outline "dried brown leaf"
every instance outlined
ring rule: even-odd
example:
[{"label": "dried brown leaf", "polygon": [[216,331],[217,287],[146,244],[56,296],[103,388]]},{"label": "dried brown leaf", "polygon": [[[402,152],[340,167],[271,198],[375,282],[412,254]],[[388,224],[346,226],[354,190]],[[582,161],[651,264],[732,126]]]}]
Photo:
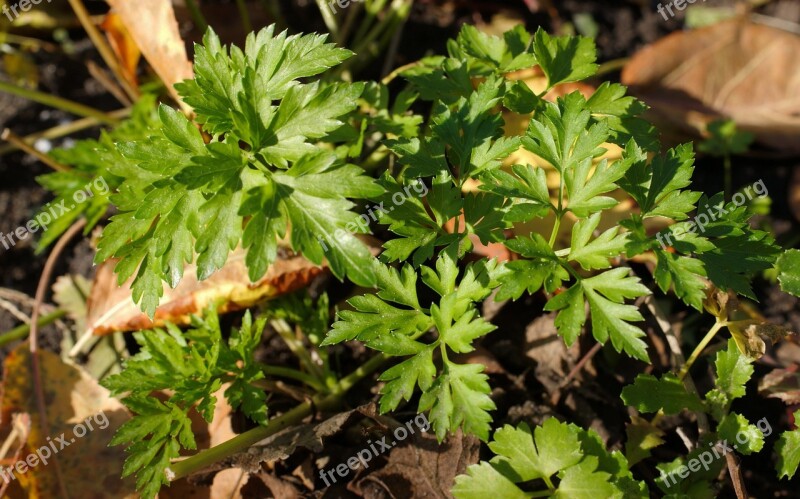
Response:
[{"label": "dried brown leaf", "polygon": [[[130,417],[120,402],[109,397],[108,391],[101,387],[96,380],[78,368],[65,363],[55,354],[45,350],[39,351],[43,389],[46,397],[48,425],[47,431],[41,427],[33,389],[30,352],[27,344],[22,344],[5,359],[2,392],[2,411],[0,421],[6,430],[15,413],[30,413],[31,428],[23,453],[26,456],[47,445],[49,437],[54,441],[63,434],[68,445],[57,453],[57,464],[52,457],[46,465],[41,463],[23,473],[17,473],[17,479],[30,498],[45,498],[62,497],[56,472],[58,466],[66,491],[74,493],[73,497],[114,498],[134,497],[134,480],[119,478],[124,459],[123,448],[108,446],[117,428]],[[81,438],[74,438],[73,428],[88,419],[94,428]]]},{"label": "dried brown leaf", "polygon": [[322,267],[316,266],[301,256],[293,255],[278,259],[268,270],[266,275],[256,283],[250,283],[244,261],[245,255],[244,250],[238,249],[232,253],[224,266],[205,281],[197,281],[194,265],[186,266],[184,278],[174,290],[166,287],[153,321],[137,307],[131,297],[130,281],[118,288],[113,268],[117,261],[111,260],[99,265],[88,303],[87,329],[95,334],[106,334],[117,331],[141,330],[161,326],[166,322],[184,325],[189,323],[191,314],[199,314],[212,303],[218,303],[218,312],[222,313],[244,309],[262,301],[292,292],[305,286],[326,270]]},{"label": "dried brown leaf", "polygon": [[138,64],[141,58],[141,51],[118,14],[111,12],[104,19],[101,27],[106,33],[110,45],[120,63],[121,68],[125,77],[134,88],[138,88],[138,81],[136,72]]},{"label": "dried brown leaf", "polygon": [[645,48],[633,56],[622,72],[622,83],[631,87],[631,92],[654,108],[651,117],[665,129],[671,128],[680,133],[703,134],[709,121],[721,118],[733,119],[741,129],[754,133],[760,142],[783,151],[798,152],[800,148],[800,37],[785,31],[739,19],[734,19],[696,30],[676,32]]},{"label": "dried brown leaf", "polygon": [[116,15],[117,14],[146,59],[164,83],[171,94],[178,102],[182,102],[173,85],[193,76],[192,64],[187,55],[184,41],[180,35],[171,0],[107,0]]}]

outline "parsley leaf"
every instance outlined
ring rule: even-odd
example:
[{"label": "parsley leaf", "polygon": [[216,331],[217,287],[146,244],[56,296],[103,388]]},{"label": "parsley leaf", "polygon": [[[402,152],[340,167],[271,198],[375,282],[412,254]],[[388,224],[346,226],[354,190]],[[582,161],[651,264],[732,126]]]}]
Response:
[{"label": "parsley leaf", "polygon": [[[496,328],[479,317],[474,303],[486,298],[498,284],[499,269],[495,261],[482,261],[468,266],[461,274],[461,281],[453,252],[444,251],[437,258],[435,269],[422,267],[423,282],[442,298],[427,309],[420,305],[417,293],[417,274],[408,263],[399,271],[377,263],[378,294],[354,297],[348,302],[355,310],[341,310],[322,346],[355,339],[389,355],[410,357],[384,372],[379,378],[386,383],[382,389],[380,405],[383,412],[395,409],[402,400],[409,400],[418,386],[422,392],[419,404],[419,412],[430,410],[430,420],[439,439],[460,427],[484,439],[488,438],[490,418],[488,411],[495,407],[489,396],[489,386],[481,365],[473,364],[462,365],[450,360],[448,352],[460,353],[472,351],[475,340]],[[437,338],[427,344],[419,339],[433,327],[438,333]],[[441,367],[437,367],[434,356],[437,351],[441,354]]]},{"label": "parsley leaf", "polygon": [[675,414],[685,409],[696,411],[703,411],[703,405],[697,396],[688,392],[681,381],[674,374],[666,374],[659,379],[651,375],[645,375],[639,374],[633,384],[625,387],[622,392],[622,398],[625,403],[634,407],[641,412],[657,412],[662,409],[667,414]]},{"label": "parsley leaf", "polygon": [[[784,432],[780,437],[776,445],[776,451],[778,454],[777,470],[779,474],[779,478],[787,477],[791,479],[796,473],[800,464],[800,429]],[[796,411],[794,415],[795,422],[800,421],[800,411]]]},{"label": "parsley leaf", "polygon": [[[233,408],[241,408],[242,412],[260,424],[267,424],[267,409],[265,392],[252,384],[264,377],[261,366],[254,360],[255,351],[260,343],[265,319],[253,322],[248,312],[245,316],[241,328],[233,332],[226,343],[222,338],[217,315],[212,307],[203,319],[194,316],[191,329],[184,333],[171,324],[165,329],[136,332],[134,337],[141,347],[140,352],[126,361],[123,370],[102,380],[102,385],[111,391],[112,396],[124,395],[122,401],[135,416],[117,431],[111,445],[128,444],[128,454],[123,475],[137,474],[137,487],[144,497],[153,497],[162,484],[168,484],[164,471],[173,459],[178,457],[180,448],[195,449],[195,442],[188,413],[194,408],[208,423],[212,420],[217,399],[215,393],[226,383],[230,383],[223,394]],[[168,390],[173,394],[164,403],[152,397],[152,391]]]},{"label": "parsley leaf", "polygon": [[113,257],[120,258],[116,268],[120,284],[133,275],[133,298],[152,317],[162,294],[162,280],[174,288],[181,279],[184,265],[196,261],[198,279],[205,279],[225,264],[229,253],[241,242],[246,247],[250,280],[258,280],[277,256],[277,241],[290,232],[291,247],[318,265],[326,258],[334,275],[364,285],[374,284],[370,251],[346,229],[356,221],[351,200],[378,196],[384,191],[357,167],[343,163],[335,154],[324,150],[318,143],[345,125],[344,119],[357,108],[357,100],[364,91],[364,84],[301,83],[296,79],[314,76],[352,55],[325,42],[325,37],[275,35],[273,26],[249,36],[244,50],[223,47],[213,32],[206,34],[204,47],[197,47],[196,77],[177,86],[187,103],[196,107],[197,119],[212,136],[208,144],[194,125],[179,112],[161,105],[157,133],[148,138],[118,144],[117,149],[126,161],[111,172],[124,179],[112,200],[121,213],[113,217],[98,246],[97,262]]}]

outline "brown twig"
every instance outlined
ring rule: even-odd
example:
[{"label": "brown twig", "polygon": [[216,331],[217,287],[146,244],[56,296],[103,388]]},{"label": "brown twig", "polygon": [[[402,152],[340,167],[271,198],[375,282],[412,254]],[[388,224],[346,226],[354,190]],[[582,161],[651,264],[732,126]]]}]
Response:
[{"label": "brown twig", "polygon": [[121,103],[126,106],[131,106],[134,104],[119,84],[118,84],[111,78],[107,74],[99,65],[92,61],[87,61],[87,68],[90,74],[110,93]]},{"label": "brown twig", "polygon": [[[69,242],[86,225],[86,219],[82,218],[74,223],[61,237],[55,245],[51,253],[48,257],[38,284],[32,311],[29,339],[33,383],[42,432],[43,436],[49,433],[49,428],[47,417],[38,351],[38,322],[40,310],[57,260]],[[69,498],[60,468],[57,456],[54,456],[54,463],[57,476],[63,497]]]},{"label": "brown twig", "polygon": [[725,455],[727,464],[732,483],[737,497],[737,499],[746,499],[750,496],[748,496],[744,480],[739,465],[738,460],[734,454],[730,452]]}]

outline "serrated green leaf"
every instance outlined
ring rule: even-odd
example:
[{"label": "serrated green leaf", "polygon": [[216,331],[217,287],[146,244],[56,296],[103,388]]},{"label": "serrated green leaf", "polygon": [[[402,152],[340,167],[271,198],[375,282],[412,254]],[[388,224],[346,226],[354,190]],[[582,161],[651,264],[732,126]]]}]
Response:
[{"label": "serrated green leaf", "polygon": [[557,491],[552,497],[562,499],[592,499],[598,497],[613,497],[618,490],[613,484],[609,482],[610,474],[601,471],[597,471],[598,461],[596,457],[592,456],[588,456],[577,465],[567,468],[559,474],[561,478]]},{"label": "serrated green leaf", "polygon": [[538,478],[549,478],[560,470],[576,465],[582,460],[583,454],[577,434],[567,425],[554,418],[549,418],[542,425],[535,428],[532,436],[530,429],[525,426],[515,428],[507,425],[496,432],[488,447],[498,456],[491,461],[515,472],[514,482],[522,482]]},{"label": "serrated green leaf", "polygon": [[743,415],[732,413],[725,416],[717,427],[717,431],[720,438],[726,441],[740,453],[744,455],[748,455],[758,452],[763,448],[764,442],[764,435],[759,428],[749,422]]},{"label": "serrated green leaf", "polygon": [[672,374],[666,374],[660,379],[651,375],[639,374],[633,385],[628,385],[623,389],[621,397],[626,404],[634,407],[641,412],[652,413],[663,409],[666,414],[675,414],[685,409],[695,411],[703,411],[702,403],[697,396],[688,392],[681,381]]},{"label": "serrated green leaf", "polygon": [[649,289],[642,285],[637,277],[628,276],[629,269],[620,267],[591,278],[582,280],[580,284],[590,306],[593,334],[599,342],[604,343],[610,338],[613,346],[619,352],[624,351],[629,355],[645,362],[649,362],[646,344],[640,339],[646,335],[642,330],[629,322],[643,321],[643,317],[635,306],[625,304],[623,300],[649,295]]},{"label": "serrated green leaf", "polygon": [[493,496],[511,499],[524,499],[530,496],[486,462],[479,463],[469,466],[465,475],[458,475],[455,479],[455,484],[451,490],[452,495],[458,499],[482,499]]},{"label": "serrated green leaf", "polygon": [[619,227],[613,227],[605,231],[601,235],[590,241],[592,235],[600,221],[600,213],[596,213],[588,218],[580,221],[574,226],[572,233],[572,240],[568,260],[577,261],[585,270],[598,269],[603,269],[611,267],[610,259],[623,254],[628,241],[625,234],[619,234]]},{"label": "serrated green leaf", "polygon": [[730,401],[745,396],[745,385],[750,379],[754,372],[753,360],[741,354],[738,349],[734,340],[729,338],[727,349],[717,352],[715,363],[716,371],[716,378],[715,385],[722,393],[726,394]]},{"label": "serrated green leaf", "polygon": [[632,143],[628,143],[625,153],[633,164],[626,171],[626,175],[617,183],[624,189],[638,202],[643,218],[658,216],[681,220],[687,218],[689,213],[694,210],[695,204],[700,197],[700,193],[681,190],[689,186],[694,167],[694,154],[690,143],[668,150],[664,156],[656,156],[649,165],[640,148]]},{"label": "serrated green leaf", "polygon": [[590,113],[585,107],[587,102],[579,92],[573,92],[553,103],[546,103],[544,111],[531,120],[526,136],[522,140],[522,145],[531,152],[540,156],[554,166],[562,175],[575,169],[580,163],[601,155],[605,151],[601,146],[608,137],[608,128],[600,123],[589,126]]},{"label": "serrated green leaf", "polygon": [[554,37],[546,33],[543,29],[539,28],[534,36],[534,51],[537,62],[548,78],[548,89],[560,83],[582,80],[593,75],[597,71],[596,58],[596,48],[593,40],[589,38],[572,36]]},{"label": "serrated green leaf", "polygon": [[482,373],[484,366],[476,364],[458,365],[446,361],[446,369],[434,382],[432,386],[421,395],[419,406],[419,412],[430,410],[429,418],[439,441],[443,440],[446,434],[460,427],[466,432],[473,434],[484,440],[488,439],[491,419],[488,411],[495,409],[495,405],[489,396],[490,388],[487,382],[488,377]]},{"label": "serrated green leaf", "polygon": [[[776,467],[779,479],[784,477],[793,478],[797,471],[800,464],[800,429],[796,429],[791,431],[787,431],[781,434],[775,448],[778,455],[778,459]],[[800,421],[800,411],[796,411],[794,415],[795,422]]]},{"label": "serrated green leaf", "polygon": [[800,296],[800,250],[791,249],[784,252],[778,259],[775,266],[778,272],[778,279],[783,291],[796,296]]},{"label": "serrated green leaf", "polygon": [[703,278],[706,274],[704,264],[699,260],[656,249],[657,264],[654,274],[655,279],[661,290],[666,293],[673,287],[677,296],[686,303],[698,310],[702,310],[702,303],[705,297],[706,282]]}]

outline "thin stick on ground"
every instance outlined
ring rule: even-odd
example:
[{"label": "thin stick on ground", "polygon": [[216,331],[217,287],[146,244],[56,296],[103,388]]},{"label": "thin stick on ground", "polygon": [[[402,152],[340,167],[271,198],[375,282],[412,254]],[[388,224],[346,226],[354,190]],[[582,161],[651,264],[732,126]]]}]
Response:
[{"label": "thin stick on ground", "polygon": [[73,170],[70,167],[60,164],[47,155],[37,150],[25,142],[23,138],[13,133],[10,129],[6,128],[0,134],[0,140],[4,140],[15,145],[18,148],[24,152],[36,158],[43,163],[54,170],[60,172],[69,172]]},{"label": "thin stick on ground", "polygon": [[746,486],[739,465],[738,460],[734,454],[729,452],[725,455],[730,476],[737,498],[738,499],[746,499],[749,497],[747,493]]},{"label": "thin stick on ground", "polygon": [[[44,300],[45,294],[52,276],[55,265],[59,257],[71,239],[80,232],[86,223],[86,219],[80,219],[73,224],[61,237],[54,247],[46,262],[38,284],[32,311],[30,329],[29,343],[30,347],[33,383],[42,434],[47,435],[49,431],[41,374],[41,368],[38,353],[38,323],[41,306]],[[69,497],[65,485],[57,457],[54,455],[54,464],[63,498]]]},{"label": "thin stick on ground", "polygon": [[[24,143],[30,145],[39,139],[49,139],[47,140],[57,139],[76,132],[100,125],[102,123],[95,118],[84,118],[68,123],[54,127],[22,137]],[[130,116],[131,108],[124,108],[107,114],[114,119],[123,119]],[[13,152],[19,149],[17,145],[11,143],[0,146],[0,156]]]},{"label": "thin stick on ground", "polygon": [[104,124],[111,125],[117,125],[119,120],[104,112],[74,101],[46,93],[18,86],[8,82],[0,81],[0,92],[5,92],[14,95],[48,106],[62,110],[81,117],[91,117]]}]

